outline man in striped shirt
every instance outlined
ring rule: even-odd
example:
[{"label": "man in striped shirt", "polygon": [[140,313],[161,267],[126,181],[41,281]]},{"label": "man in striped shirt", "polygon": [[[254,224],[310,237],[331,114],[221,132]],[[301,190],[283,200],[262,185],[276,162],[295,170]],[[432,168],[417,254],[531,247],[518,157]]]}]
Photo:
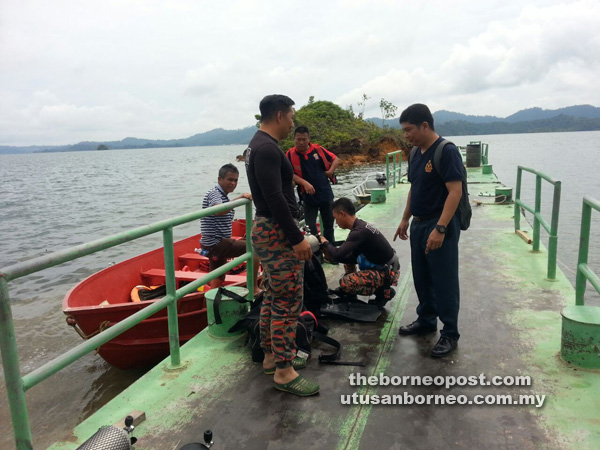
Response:
[{"label": "man in striped shirt", "polygon": [[[246,253],[246,240],[232,239],[232,224],[235,214],[234,208],[217,214],[201,218],[201,248],[206,251],[209,259],[211,271],[225,264],[228,259],[234,258]],[[234,191],[238,183],[239,171],[233,164],[226,164],[220,168],[218,175],[218,183],[205,194],[202,205],[203,209],[229,202],[228,194]],[[256,295],[259,291],[257,285],[258,260],[255,256],[254,267],[254,291]],[[225,275],[210,281],[211,288],[219,287],[224,283]],[[251,194],[244,193],[233,200],[244,198],[252,200]]]}]

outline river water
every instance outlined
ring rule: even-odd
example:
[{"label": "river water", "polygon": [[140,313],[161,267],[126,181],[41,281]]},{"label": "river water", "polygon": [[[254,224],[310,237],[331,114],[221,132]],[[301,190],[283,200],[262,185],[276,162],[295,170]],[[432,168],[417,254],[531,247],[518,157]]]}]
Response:
[{"label": "river water", "polygon": [[[215,183],[218,168],[241,154],[245,146],[230,146],[10,155],[0,155],[0,267],[158,221],[200,209],[203,195]],[[490,159],[499,178],[508,186],[515,186],[517,165],[538,169],[563,182],[559,240],[559,266],[573,283],[577,257],[582,198],[586,194],[600,199],[600,178],[597,173],[600,150],[600,132],[577,132],[456,137],[451,139],[458,145],[466,145],[472,139],[489,143]],[[21,360],[22,373],[27,373],[81,342],[79,336],[66,325],[61,306],[63,297],[70,287],[91,274],[112,264],[161,246],[160,233],[11,282],[9,286]],[[36,448],[43,448],[61,437],[139,377],[143,371],[122,371],[109,366],[95,354],[91,354],[27,392],[27,398]],[[385,167],[366,165],[338,172],[339,184],[334,187],[336,197],[344,196],[369,173]],[[12,432],[3,376],[0,372],[0,448],[12,448]],[[175,239],[199,232],[198,222],[175,228]],[[525,174],[523,189],[525,200],[533,204],[533,175]],[[550,220],[551,191],[546,183],[544,187],[544,215]],[[239,193],[249,190],[242,162],[236,164],[240,170]],[[600,243],[593,241],[589,261],[600,261]],[[591,263],[592,268],[600,274],[600,263]],[[597,231],[599,222],[594,214],[596,225],[592,225],[592,232]],[[589,294],[590,302],[597,302],[597,296]],[[547,246],[547,235],[542,231],[543,243]]]}]

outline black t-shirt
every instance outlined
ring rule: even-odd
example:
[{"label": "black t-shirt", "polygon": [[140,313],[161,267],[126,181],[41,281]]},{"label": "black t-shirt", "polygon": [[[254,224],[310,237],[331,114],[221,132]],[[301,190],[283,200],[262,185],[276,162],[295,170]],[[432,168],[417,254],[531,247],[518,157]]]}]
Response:
[{"label": "black t-shirt", "polygon": [[265,132],[258,130],[247,147],[246,168],[250,188],[256,208],[256,215],[273,218],[281,228],[292,246],[301,242],[304,237],[293,219],[298,217],[299,209],[295,198],[293,184],[293,170],[292,166],[279,146],[278,141]]},{"label": "black t-shirt", "polygon": [[448,194],[446,182],[462,180],[464,170],[461,156],[456,146],[450,143],[445,145],[442,151],[441,166],[438,170],[433,166],[435,150],[443,138],[439,137],[423,154],[419,147],[409,165],[408,179],[411,183],[410,211],[413,216],[423,216],[441,214]]},{"label": "black t-shirt", "polygon": [[345,242],[338,249],[329,242],[324,246],[326,251],[336,262],[340,262],[348,264],[355,264],[359,255],[362,254],[372,263],[378,265],[385,265],[393,256],[395,252],[383,234],[372,225],[360,219],[356,219],[350,232]]}]

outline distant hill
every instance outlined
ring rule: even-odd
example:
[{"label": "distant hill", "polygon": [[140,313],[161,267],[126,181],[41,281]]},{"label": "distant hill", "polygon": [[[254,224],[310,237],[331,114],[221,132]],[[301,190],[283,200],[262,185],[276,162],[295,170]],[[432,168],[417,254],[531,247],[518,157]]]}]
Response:
[{"label": "distant hill", "polygon": [[461,120],[447,122],[436,126],[436,131],[440,134],[446,136],[465,136],[474,135],[507,134],[534,133],[549,132],[588,131],[600,130],[600,118],[583,118],[570,116],[563,114],[546,119],[528,121],[516,122],[499,121],[490,123],[480,123],[478,124]]},{"label": "distant hill", "polygon": [[[522,110],[504,118],[492,116],[477,116],[442,110],[438,111],[433,114],[437,132],[447,136],[548,132],[600,130],[600,108],[589,105],[578,105],[552,110],[546,110],[536,107]],[[256,127],[252,125],[245,128],[234,130],[219,128],[181,139],[157,140],[129,137],[116,141],[100,142],[86,141],[71,145],[55,146],[30,146],[24,147],[0,146],[0,154],[16,153],[82,151],[96,151],[101,145],[111,149],[124,149],[228,145],[248,143],[256,131]],[[399,128],[398,118],[384,121],[386,127]],[[380,118],[370,118],[365,120],[381,126],[382,122]]]},{"label": "distant hill", "polygon": [[600,119],[600,108],[589,105],[579,105],[562,108],[555,110],[546,110],[539,108],[531,108],[520,111],[505,118],[504,121],[513,123],[525,121],[549,119],[561,115],[563,115],[580,118],[585,118]]},{"label": "distant hill", "polygon": [[158,140],[144,139],[132,137],[127,137],[119,141],[84,141],[73,145],[55,146],[36,146],[22,147],[0,146],[0,154],[15,153],[50,152],[77,151],[96,151],[101,144],[111,149],[159,148],[202,146],[246,144],[250,141],[256,130],[256,126],[250,126],[245,128],[236,130],[226,130],[222,128],[213,129],[207,132],[197,134],[184,139]]},{"label": "distant hill", "polygon": [[[600,130],[600,108],[589,105],[578,105],[552,110],[545,110],[537,107],[522,110],[505,118],[493,116],[477,116],[442,110],[433,113],[434,121],[437,131],[444,135],[474,135],[524,133],[535,132],[581,131]],[[385,121],[385,125],[392,128],[400,128],[398,118]],[[367,120],[381,126],[381,118],[371,118]]]}]

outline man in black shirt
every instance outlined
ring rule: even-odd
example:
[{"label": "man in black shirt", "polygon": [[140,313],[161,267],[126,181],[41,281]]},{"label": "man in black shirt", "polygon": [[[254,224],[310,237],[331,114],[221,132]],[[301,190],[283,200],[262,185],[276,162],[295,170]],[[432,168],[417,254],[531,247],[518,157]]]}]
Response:
[{"label": "man in black shirt", "polygon": [[274,374],[275,387],[280,390],[302,396],[315,395],[319,390],[319,385],[304,378],[295,371],[306,366],[306,361],[297,357],[295,344],[297,321],[302,308],[303,296],[303,271],[304,261],[312,257],[311,247],[297,225],[298,210],[292,182],[293,174],[292,166],[279,146],[278,141],[288,136],[294,125],[294,102],[288,97],[281,95],[269,95],[260,102],[261,121],[260,128],[252,139],[247,150],[246,167],[250,187],[256,211],[252,232],[252,245],[262,265],[265,281],[265,290],[261,309],[260,324],[261,346],[265,353],[263,367],[265,374]]},{"label": "man in black shirt", "polygon": [[[342,228],[351,230],[345,242],[337,248],[321,236],[321,245],[327,257],[331,260],[345,264],[346,273],[340,280],[340,287],[342,291],[349,294],[364,295],[376,294],[376,303],[381,307],[394,296],[391,286],[396,284],[399,276],[399,262],[395,252],[383,234],[372,225],[356,217],[356,212],[353,202],[347,198],[340,198],[333,203],[332,210],[337,224]],[[356,271],[357,263],[360,271]]]},{"label": "man in black shirt", "polygon": [[458,248],[460,229],[458,218],[455,213],[462,195],[463,163],[457,148],[451,143],[444,145],[440,167],[433,167],[435,150],[442,139],[435,131],[433,117],[428,107],[422,104],[414,104],[401,113],[400,121],[407,140],[418,148],[409,165],[408,177],[411,185],[403,217],[394,236],[404,240],[408,239],[409,219],[413,217],[410,229],[411,260],[415,288],[419,301],[417,308],[417,320],[399,328],[399,335],[419,335],[437,331],[437,318],[444,324],[438,341],[432,349],[431,357],[444,357],[455,350],[460,336],[458,329],[458,319],[460,299],[459,281]]}]

